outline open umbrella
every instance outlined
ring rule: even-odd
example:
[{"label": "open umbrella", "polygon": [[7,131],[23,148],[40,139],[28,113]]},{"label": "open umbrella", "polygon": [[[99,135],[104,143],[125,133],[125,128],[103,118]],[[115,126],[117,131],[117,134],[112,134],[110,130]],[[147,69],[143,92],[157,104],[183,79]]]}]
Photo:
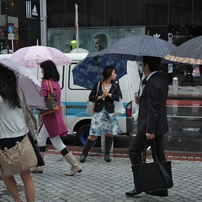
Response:
[{"label": "open umbrella", "polygon": [[35,107],[43,109],[46,109],[46,105],[45,104],[44,99],[41,93],[41,86],[39,82],[32,72],[24,66],[20,65],[12,60],[7,58],[5,58],[0,60],[0,64],[5,67],[11,70],[15,73],[18,80],[18,85],[23,91],[26,99],[27,105],[31,107]]},{"label": "open umbrella", "polygon": [[102,51],[101,56],[106,56],[120,60],[143,61],[142,60],[143,56],[150,56],[163,58],[161,60],[162,63],[168,63],[168,61],[164,59],[164,57],[177,47],[173,44],[167,41],[154,37],[147,35],[131,35],[133,36],[128,36],[120,39],[115,42],[106,49]]},{"label": "open umbrella", "polygon": [[74,84],[77,85],[84,87],[91,90],[96,82],[100,81],[102,80],[102,76],[101,74],[106,66],[112,66],[116,68],[117,70],[117,76],[116,80],[120,79],[120,78],[126,74],[127,74],[127,61],[120,61],[112,58],[106,57],[100,57],[100,52],[98,53],[89,53],[85,59],[80,62],[73,68],[72,72],[73,74]]},{"label": "open umbrella", "polygon": [[190,64],[202,65],[202,36],[198,36],[200,37],[196,37],[185,42],[179,46],[171,52],[165,57],[165,59],[174,62]]},{"label": "open umbrella", "polygon": [[71,64],[71,60],[63,53],[57,49],[55,48],[44,46],[40,46],[36,45],[38,46],[31,46],[23,48],[20,49],[15,52],[10,58],[16,62],[17,62],[22,65],[30,68],[35,67],[40,63],[46,60],[51,60],[57,65],[67,65]]},{"label": "open umbrella", "polygon": [[89,53],[89,51],[85,49],[81,48],[76,49],[78,48],[71,50],[70,53]]}]

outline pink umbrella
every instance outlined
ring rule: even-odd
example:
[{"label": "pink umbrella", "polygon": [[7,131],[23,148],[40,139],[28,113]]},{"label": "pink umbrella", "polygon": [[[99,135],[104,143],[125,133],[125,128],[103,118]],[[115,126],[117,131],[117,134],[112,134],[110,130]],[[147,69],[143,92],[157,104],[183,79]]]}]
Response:
[{"label": "pink umbrella", "polygon": [[19,49],[11,56],[11,59],[20,64],[26,67],[32,68],[35,67],[42,62],[46,60],[52,60],[57,66],[62,65],[67,65],[71,64],[71,60],[63,53],[57,49],[55,48],[44,46],[40,46],[36,45],[38,46],[31,46]]}]

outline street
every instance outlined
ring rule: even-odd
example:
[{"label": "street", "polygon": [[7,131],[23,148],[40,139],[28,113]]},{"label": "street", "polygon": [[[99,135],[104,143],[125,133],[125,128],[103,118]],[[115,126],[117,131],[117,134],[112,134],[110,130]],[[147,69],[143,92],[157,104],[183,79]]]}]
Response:
[{"label": "street", "polygon": [[[165,149],[166,151],[170,151],[177,152],[175,151],[190,152],[202,152],[202,138],[201,140],[202,134],[201,124],[202,118],[202,107],[198,106],[184,106],[186,107],[178,106],[168,106],[167,109],[167,115],[168,119],[169,131],[164,137],[165,143]],[[114,147],[117,148],[129,148],[131,141],[133,137],[129,137],[124,135],[122,136],[115,136],[114,139]],[[68,137],[64,139],[65,144],[70,145],[76,145],[76,142],[74,136],[69,135]]]}]

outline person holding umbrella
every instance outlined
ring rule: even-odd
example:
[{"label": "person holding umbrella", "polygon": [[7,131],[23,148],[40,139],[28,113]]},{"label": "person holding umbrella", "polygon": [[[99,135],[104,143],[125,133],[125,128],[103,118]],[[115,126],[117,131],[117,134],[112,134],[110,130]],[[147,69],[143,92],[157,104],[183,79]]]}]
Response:
[{"label": "person holding umbrella", "polygon": [[[45,154],[46,142],[47,138],[50,137],[50,139],[54,147],[61,152],[61,153],[67,161],[71,166],[71,171],[66,173],[65,174],[65,175],[72,176],[77,172],[81,172],[82,170],[80,165],[78,164],[70,150],[66,147],[62,141],[60,136],[65,134],[69,131],[68,130],[65,123],[63,119],[62,112],[60,105],[61,101],[61,89],[59,83],[58,83],[60,76],[56,66],[51,60],[46,60],[48,61],[45,61],[40,64],[41,70],[43,76],[42,81],[42,94],[46,100],[48,94],[48,90],[50,93],[50,87],[49,85],[49,89],[46,84],[46,80],[49,80],[52,86],[54,92],[57,96],[57,100],[60,110],[50,114],[46,115],[42,115],[42,118],[43,122],[38,135],[37,140],[38,146],[41,154],[43,158]],[[35,167],[31,169],[31,172],[37,172],[42,173],[44,168],[40,167]]]},{"label": "person holding umbrella", "polygon": [[[25,100],[23,102],[23,94],[21,89],[17,85],[17,79],[15,73],[11,70],[1,65],[0,66],[0,118],[1,122],[0,127],[0,148],[3,150],[5,147],[10,148],[16,145],[16,141],[21,142],[29,131],[26,125],[24,117],[23,104]],[[19,174],[23,182],[25,191],[26,201],[31,202],[35,202],[35,189],[33,181],[30,174],[30,170],[29,169]],[[2,179],[7,187],[15,202],[21,202],[20,196],[17,189],[17,185],[14,176],[8,177],[6,176],[0,166],[1,173]]]},{"label": "person holding umbrella", "polygon": [[89,133],[90,134],[85,144],[82,154],[80,158],[80,162],[84,163],[88,154],[88,153],[97,137],[103,135],[105,135],[106,139],[105,140],[105,154],[104,158],[106,162],[111,162],[110,154],[111,144],[112,146],[113,135],[115,135],[121,132],[121,128],[118,115],[117,116],[114,112],[114,100],[119,101],[119,98],[123,99],[122,98],[122,93],[119,84],[117,83],[111,82],[116,79],[117,75],[117,71],[115,67],[111,66],[106,66],[103,72],[104,79],[103,84],[104,85],[99,85],[100,82],[97,82],[94,86],[89,96],[89,100],[95,102],[96,102],[94,110],[94,112]]},{"label": "person holding umbrella", "polygon": [[[156,154],[159,161],[166,161],[164,150],[164,140],[163,135],[168,132],[168,126],[166,112],[166,104],[168,92],[168,87],[166,81],[158,72],[160,64],[161,58],[145,56],[143,56],[143,66],[142,66],[144,74],[147,76],[147,81],[142,93],[141,96],[137,96],[135,99],[135,103],[139,104],[138,125],[138,129],[137,133],[130,146],[129,151],[129,155],[132,165],[137,165],[142,163],[142,158],[141,154],[144,149],[145,141],[148,146],[151,145],[151,149],[153,154],[153,147],[152,140],[154,137],[156,148]],[[146,194],[161,196],[168,196],[168,190],[158,190],[160,191],[148,192]],[[137,192],[135,188],[133,190],[125,193],[128,196],[133,196],[141,193],[142,192]],[[134,181],[135,182],[136,173],[133,173]]]}]

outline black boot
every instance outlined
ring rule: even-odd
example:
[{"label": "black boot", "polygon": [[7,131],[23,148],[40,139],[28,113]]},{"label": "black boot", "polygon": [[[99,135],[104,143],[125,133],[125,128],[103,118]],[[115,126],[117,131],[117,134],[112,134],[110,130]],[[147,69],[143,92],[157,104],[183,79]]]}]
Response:
[{"label": "black boot", "polygon": [[89,140],[91,139],[87,139],[87,140],[84,147],[82,154],[80,158],[80,162],[83,162],[81,163],[85,162],[87,156],[89,151],[91,148],[94,142],[94,141]]},{"label": "black boot", "polygon": [[106,135],[105,140],[105,157],[104,158],[106,162],[111,162],[110,154],[110,150],[112,145],[113,137],[107,137]]}]

